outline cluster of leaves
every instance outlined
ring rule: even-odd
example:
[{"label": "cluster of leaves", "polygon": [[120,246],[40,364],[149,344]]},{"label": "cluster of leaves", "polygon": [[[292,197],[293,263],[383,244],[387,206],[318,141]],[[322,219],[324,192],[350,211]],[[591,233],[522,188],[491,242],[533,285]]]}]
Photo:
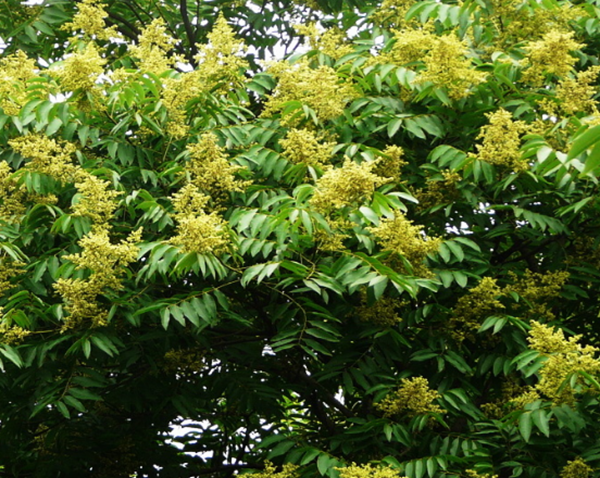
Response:
[{"label": "cluster of leaves", "polygon": [[[599,63],[600,11],[594,1],[449,1],[179,2],[46,0],[34,6],[9,1],[0,4],[0,35],[7,44],[0,62],[0,443],[0,474],[11,476],[177,477],[255,473],[257,477],[486,477],[587,478],[600,463],[599,361],[595,356],[600,227],[597,197],[600,168],[600,119],[595,98]],[[322,28],[299,29],[312,38],[301,54],[265,67],[259,62],[280,37],[289,50],[305,40],[292,25],[318,19]]]}]

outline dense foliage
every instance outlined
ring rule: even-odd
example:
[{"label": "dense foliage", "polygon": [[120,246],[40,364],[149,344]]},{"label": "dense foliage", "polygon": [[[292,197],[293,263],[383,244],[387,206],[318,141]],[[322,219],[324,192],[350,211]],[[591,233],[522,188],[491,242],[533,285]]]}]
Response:
[{"label": "dense foliage", "polygon": [[0,477],[226,477],[248,472],[257,478],[328,477],[354,478],[535,477],[588,478],[600,466],[598,320],[600,209],[597,197],[600,168],[600,115],[596,99],[600,62],[600,5],[593,1],[520,0],[246,1],[47,0],[31,6],[13,0],[0,3],[0,36],[5,43],[0,62]]}]

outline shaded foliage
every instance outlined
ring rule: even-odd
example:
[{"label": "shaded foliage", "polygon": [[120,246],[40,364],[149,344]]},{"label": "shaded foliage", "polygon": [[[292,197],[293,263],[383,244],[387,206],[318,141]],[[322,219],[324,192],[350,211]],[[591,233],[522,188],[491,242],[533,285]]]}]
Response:
[{"label": "shaded foliage", "polygon": [[[227,477],[241,472],[281,478],[292,476],[437,478],[467,476],[587,478],[600,461],[598,358],[599,215],[600,129],[597,98],[599,16],[596,3],[489,1],[280,2],[46,1],[34,7],[11,1],[0,3],[0,35],[7,44],[0,61],[0,306],[0,475],[20,477],[88,476]],[[279,41],[290,58],[262,64]],[[177,438],[168,435],[176,424],[184,428]]]}]

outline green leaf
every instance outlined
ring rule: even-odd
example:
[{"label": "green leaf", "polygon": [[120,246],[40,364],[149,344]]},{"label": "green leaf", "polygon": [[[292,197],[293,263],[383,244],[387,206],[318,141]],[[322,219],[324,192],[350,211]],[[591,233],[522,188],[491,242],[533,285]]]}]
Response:
[{"label": "green leaf", "polygon": [[546,436],[548,437],[550,436],[549,419],[548,415],[546,411],[542,409],[536,409],[531,412],[531,418],[536,427]]},{"label": "green leaf", "polygon": [[600,125],[597,125],[590,128],[582,134],[576,137],[572,143],[571,148],[567,156],[567,160],[573,159],[578,156],[584,151],[600,140]]},{"label": "green leaf", "polygon": [[329,469],[331,464],[332,460],[330,456],[326,454],[321,454],[318,459],[317,462],[317,466],[318,470],[321,475],[325,475]]},{"label": "green leaf", "polygon": [[533,423],[532,419],[531,412],[527,411],[528,412],[524,412],[520,415],[518,425],[519,431],[525,442],[529,442],[531,436],[532,428],[532,423]]},{"label": "green leaf", "polygon": [[68,394],[80,400],[101,400],[101,397],[97,394],[85,389],[75,388],[69,388]]},{"label": "green leaf", "polygon": [[585,161],[583,170],[581,171],[581,175],[585,175],[593,171],[600,166],[600,148],[597,142],[587,157]]},{"label": "green leaf", "polygon": [[61,401],[59,401],[55,403],[55,404],[58,410],[66,419],[70,419],[70,413],[66,405]]},{"label": "green leaf", "polygon": [[464,252],[460,246],[460,245],[453,241],[447,241],[443,243],[452,253],[457,259],[460,263],[464,260],[465,256]]},{"label": "green leaf", "polygon": [[2,344],[0,347],[0,353],[18,367],[23,367],[24,363],[20,355],[16,349],[7,344]]}]

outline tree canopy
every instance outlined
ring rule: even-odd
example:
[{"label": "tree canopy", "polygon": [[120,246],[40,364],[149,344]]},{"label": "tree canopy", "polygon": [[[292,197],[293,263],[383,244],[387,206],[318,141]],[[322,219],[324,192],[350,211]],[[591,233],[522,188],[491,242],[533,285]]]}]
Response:
[{"label": "tree canopy", "polygon": [[0,3],[0,235],[0,477],[230,477],[241,473],[258,478],[513,478],[589,478],[600,468],[600,365],[599,352],[600,226],[600,115],[597,102],[600,67],[600,5],[597,1],[517,0],[307,0],[253,1],[45,0],[37,5],[11,0]]}]

